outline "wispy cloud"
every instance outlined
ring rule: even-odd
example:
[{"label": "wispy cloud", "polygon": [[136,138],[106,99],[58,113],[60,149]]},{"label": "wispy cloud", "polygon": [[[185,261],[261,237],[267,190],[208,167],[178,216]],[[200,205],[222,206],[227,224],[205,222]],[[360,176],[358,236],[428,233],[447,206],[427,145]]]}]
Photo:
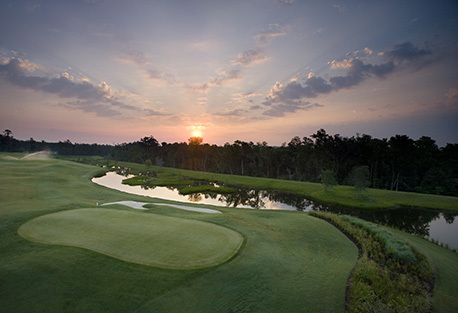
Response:
[{"label": "wispy cloud", "polygon": [[234,116],[232,117],[239,116],[243,116],[246,112],[246,110],[237,108],[239,109],[226,110],[222,112],[217,112],[212,114],[215,116],[222,116],[229,117]]},{"label": "wispy cloud", "polygon": [[238,65],[248,66],[252,64],[261,63],[267,60],[268,60],[268,58],[263,52],[261,48],[254,48],[256,49],[251,49],[239,54],[237,59],[232,61],[235,64],[240,64]]},{"label": "wispy cloud", "polygon": [[458,109],[458,88],[451,88],[446,94],[446,103],[457,107]]},{"label": "wispy cloud", "polygon": [[176,84],[177,82],[174,76],[163,71],[153,67],[152,63],[146,55],[142,51],[133,49],[128,51],[121,56],[116,59],[119,61],[125,63],[132,64],[143,71],[146,75],[147,78],[151,80],[164,82],[168,84]]},{"label": "wispy cloud", "polygon": [[121,60],[125,60],[125,61],[134,63],[134,64],[142,66],[151,64],[150,63],[150,62],[146,56],[145,57],[144,53],[138,50],[128,50],[125,55],[120,57]]}]

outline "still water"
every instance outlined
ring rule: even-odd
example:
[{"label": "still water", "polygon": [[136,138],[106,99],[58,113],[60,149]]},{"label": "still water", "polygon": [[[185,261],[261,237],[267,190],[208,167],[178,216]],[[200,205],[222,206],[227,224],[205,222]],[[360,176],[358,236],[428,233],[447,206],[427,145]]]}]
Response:
[{"label": "still water", "polygon": [[113,172],[108,172],[105,176],[91,179],[94,183],[127,193],[188,203],[199,203],[219,206],[223,205],[241,208],[251,208],[275,210],[291,210],[308,211],[312,210],[327,211],[336,213],[353,215],[372,222],[379,223],[402,229],[410,233],[428,237],[448,245],[451,248],[458,249],[458,223],[455,218],[457,214],[418,208],[405,208],[388,210],[364,211],[317,204],[309,200],[286,193],[282,193],[241,189],[237,189],[236,193],[227,195],[215,194],[203,194],[179,195],[177,188],[159,187],[131,186],[122,184],[122,180],[128,178]]}]

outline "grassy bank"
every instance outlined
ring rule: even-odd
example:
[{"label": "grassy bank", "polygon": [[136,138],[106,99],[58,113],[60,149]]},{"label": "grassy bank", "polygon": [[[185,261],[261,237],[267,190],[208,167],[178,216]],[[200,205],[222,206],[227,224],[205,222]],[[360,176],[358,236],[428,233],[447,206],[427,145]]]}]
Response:
[{"label": "grassy bank", "polygon": [[[92,166],[59,160],[23,160],[5,159],[0,155],[0,285],[1,312],[243,312],[344,312],[345,287],[348,276],[357,259],[358,252],[353,243],[331,225],[301,212],[280,212],[226,208],[218,208],[223,214],[206,214],[153,205],[149,211],[142,211],[141,215],[179,218],[185,221],[199,221],[221,226],[242,234],[245,243],[235,257],[222,265],[198,270],[172,270],[126,262],[88,249],[29,241],[19,235],[18,230],[22,225],[41,216],[63,212],[70,212],[69,218],[80,209],[99,210],[96,204],[124,200],[151,202],[151,199],[119,192],[93,184],[89,179],[101,170]],[[140,214],[135,210],[116,204],[105,209]],[[148,241],[139,236],[136,245],[144,244],[145,249],[149,248]],[[163,245],[171,243],[166,240]]]},{"label": "grassy bank", "polygon": [[[147,170],[154,171],[168,175],[174,175],[199,180],[205,180],[246,187],[251,189],[284,191],[293,193],[315,201],[353,208],[370,210],[384,208],[395,208],[404,206],[413,207],[420,207],[436,209],[447,210],[458,213],[458,198],[454,197],[406,192],[400,192],[368,188],[362,197],[357,197],[358,192],[352,186],[336,186],[329,192],[325,192],[323,185],[316,183],[272,179],[222,174],[193,171],[162,167],[150,166]],[[116,165],[131,168],[137,173],[146,171],[147,169],[144,165],[140,164],[124,162],[112,162],[108,166]],[[102,163],[102,159],[94,159],[86,158],[85,162]],[[78,157],[69,157],[75,161]]]},{"label": "grassy bank", "polygon": [[398,230],[390,229],[391,231],[414,247],[420,252],[428,257],[433,266],[436,273],[435,286],[433,293],[432,306],[433,312],[448,313],[458,312],[458,254],[431,243],[418,237],[409,234]]},{"label": "grassy bank", "polygon": [[361,249],[362,256],[356,265],[349,283],[348,304],[348,312],[352,313],[361,312],[430,312],[431,294],[434,278],[432,266],[424,254],[419,252],[406,242],[400,239],[390,231],[378,225],[354,217],[320,212],[311,212],[310,215],[324,219],[332,223],[355,241]]}]

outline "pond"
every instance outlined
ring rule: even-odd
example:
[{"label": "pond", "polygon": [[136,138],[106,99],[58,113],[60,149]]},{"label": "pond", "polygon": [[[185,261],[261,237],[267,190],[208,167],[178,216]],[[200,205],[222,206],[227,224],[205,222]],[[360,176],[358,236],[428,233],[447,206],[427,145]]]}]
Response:
[{"label": "pond", "polygon": [[406,208],[370,211],[365,211],[318,204],[306,199],[287,193],[253,190],[238,188],[236,193],[223,195],[219,194],[204,194],[200,193],[187,195],[181,195],[176,188],[164,187],[130,186],[121,183],[128,177],[109,171],[105,176],[91,179],[95,183],[110,188],[133,194],[188,203],[199,203],[219,206],[223,205],[241,208],[279,210],[292,210],[307,211],[314,210],[325,211],[356,216],[363,219],[401,229],[413,234],[431,238],[448,245],[451,249],[458,249],[458,223],[455,218],[456,214],[420,208]]}]

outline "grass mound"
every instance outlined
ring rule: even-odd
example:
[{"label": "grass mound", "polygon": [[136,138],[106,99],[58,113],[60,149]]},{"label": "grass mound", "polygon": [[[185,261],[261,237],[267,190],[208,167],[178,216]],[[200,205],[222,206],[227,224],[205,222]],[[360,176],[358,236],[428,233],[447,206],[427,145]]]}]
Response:
[{"label": "grass mound", "polygon": [[157,215],[117,210],[103,209],[77,209],[49,214],[34,219],[23,224],[19,229],[19,234],[26,239],[43,243],[81,247],[133,263],[171,269],[197,269],[218,265],[230,259],[239,249],[244,241],[242,235],[228,228],[205,222]]}]

